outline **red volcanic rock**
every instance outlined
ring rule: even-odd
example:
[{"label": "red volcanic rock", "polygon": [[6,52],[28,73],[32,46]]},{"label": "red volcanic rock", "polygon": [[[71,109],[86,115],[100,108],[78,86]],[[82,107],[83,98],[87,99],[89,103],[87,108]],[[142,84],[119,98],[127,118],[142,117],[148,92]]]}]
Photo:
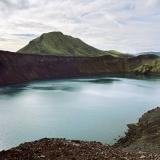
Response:
[{"label": "red volcanic rock", "polygon": [[159,155],[140,153],[134,153],[124,152],[120,150],[116,149],[114,149],[108,145],[104,145],[100,143],[96,142],[90,142],[74,140],[71,141],[63,139],[49,139],[45,138],[38,141],[31,142],[22,144],[19,146],[15,148],[5,151],[0,152],[0,160],[142,160],[158,160]]}]

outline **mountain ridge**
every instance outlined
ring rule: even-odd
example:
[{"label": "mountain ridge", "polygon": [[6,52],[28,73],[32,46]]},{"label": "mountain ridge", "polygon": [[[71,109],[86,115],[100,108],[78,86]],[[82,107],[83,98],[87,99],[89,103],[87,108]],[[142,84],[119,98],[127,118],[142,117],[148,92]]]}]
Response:
[{"label": "mountain ridge", "polygon": [[82,41],[81,39],[72,37],[73,36],[66,35],[61,32],[47,32],[49,33],[44,33],[40,36],[32,40],[25,46],[16,52],[20,53],[24,53],[41,54],[47,55],[48,54],[62,56],[88,56],[92,57],[97,56],[110,55],[116,57],[125,57],[130,56],[132,55],[124,54],[122,53],[114,50],[104,51],[96,48]]}]

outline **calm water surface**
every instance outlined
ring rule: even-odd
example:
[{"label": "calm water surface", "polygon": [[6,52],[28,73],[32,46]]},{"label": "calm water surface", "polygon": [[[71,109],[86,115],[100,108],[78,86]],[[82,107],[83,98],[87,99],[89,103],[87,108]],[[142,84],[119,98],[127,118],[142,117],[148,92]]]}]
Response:
[{"label": "calm water surface", "polygon": [[71,139],[94,140],[112,144],[118,136],[123,136],[126,129],[126,124],[136,122],[139,116],[146,111],[160,104],[160,78],[136,79],[109,77],[100,77],[102,78],[80,79],[75,79],[55,80],[34,82],[26,84],[9,87],[0,88],[0,150],[9,148],[17,145],[20,143],[45,137],[63,137]]}]

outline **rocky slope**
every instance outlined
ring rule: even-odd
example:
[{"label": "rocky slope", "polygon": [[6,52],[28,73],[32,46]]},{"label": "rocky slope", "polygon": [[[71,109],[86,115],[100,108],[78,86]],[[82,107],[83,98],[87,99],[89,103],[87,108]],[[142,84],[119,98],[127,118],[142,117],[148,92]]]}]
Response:
[{"label": "rocky slope", "polygon": [[42,139],[38,141],[21,144],[21,145],[15,148],[13,148],[9,150],[0,152],[0,159],[3,160],[159,160],[160,156],[155,154],[149,154],[138,152],[140,153],[131,153],[112,148],[111,146],[100,144],[102,143],[95,142],[75,141],[71,141],[63,139],[49,139],[45,138],[47,139]]},{"label": "rocky slope", "polygon": [[150,54],[146,54],[148,55],[143,55],[137,56],[130,58],[127,59],[126,64],[126,71],[131,73],[144,74],[152,74],[159,75],[160,71],[160,57],[156,55]]},{"label": "rocky slope", "polygon": [[126,151],[132,151],[136,152],[140,151],[156,153],[160,153],[160,108],[158,107],[155,109],[151,110],[147,112],[140,118],[138,123],[132,124],[128,124],[128,131],[126,134],[126,136],[120,139],[115,146],[116,147],[120,148]]},{"label": "rocky slope", "polygon": [[146,55],[128,58],[117,58],[108,55],[104,56],[92,57],[74,57],[43,55],[27,54],[23,54],[0,51],[0,86],[5,85],[26,82],[26,81],[47,79],[64,78],[74,77],[87,76],[107,75],[126,74],[151,74],[160,75],[160,57],[153,55]]},{"label": "rocky slope", "polygon": [[71,36],[65,35],[63,33],[59,32],[48,32],[50,33],[45,33],[43,34],[39,37],[29,42],[30,43],[18,51],[18,53],[26,53],[39,54],[64,56],[88,56],[95,57],[93,56],[111,55],[115,57],[118,57],[123,56],[121,57],[130,56],[119,52],[111,50],[112,51],[103,51],[95,48],[85,43],[81,40],[79,38],[75,38]]}]

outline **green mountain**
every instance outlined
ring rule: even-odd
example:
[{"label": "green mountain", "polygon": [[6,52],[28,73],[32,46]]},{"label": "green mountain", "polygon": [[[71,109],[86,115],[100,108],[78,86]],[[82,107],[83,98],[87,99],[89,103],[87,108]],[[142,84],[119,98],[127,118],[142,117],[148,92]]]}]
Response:
[{"label": "green mountain", "polygon": [[111,50],[112,51],[103,51],[95,48],[85,43],[81,40],[77,38],[71,37],[73,36],[64,35],[63,33],[59,32],[48,32],[50,33],[45,33],[43,34],[39,37],[29,42],[29,44],[16,52],[23,53],[42,54],[46,54],[62,56],[94,56],[111,55],[115,57],[125,56],[127,56],[119,52]]}]

